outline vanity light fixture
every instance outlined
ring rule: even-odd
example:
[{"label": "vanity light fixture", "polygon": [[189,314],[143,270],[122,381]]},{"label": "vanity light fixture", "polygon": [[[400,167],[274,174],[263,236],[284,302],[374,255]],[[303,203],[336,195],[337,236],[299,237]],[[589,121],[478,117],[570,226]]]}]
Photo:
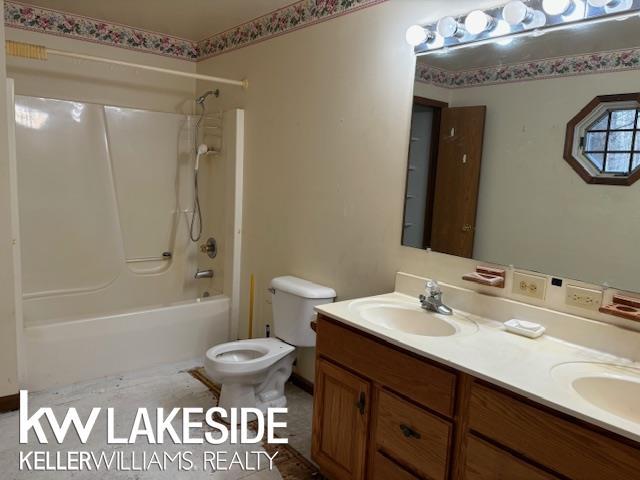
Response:
[{"label": "vanity light fixture", "polygon": [[437,31],[442,37],[446,39],[455,37],[460,38],[464,36],[466,32],[464,26],[453,17],[449,16],[440,19],[437,23],[436,27]]},{"label": "vanity light fixture", "polygon": [[413,25],[407,29],[405,37],[407,42],[414,47],[428,41],[433,38],[433,33],[427,30],[419,25]]},{"label": "vanity light fixture", "polygon": [[510,26],[514,27],[521,24],[527,28],[539,28],[545,25],[546,19],[544,12],[528,7],[524,2],[517,0],[509,2],[503,9],[502,14],[503,18]]},{"label": "vanity light fixture", "polygon": [[576,6],[573,0],[543,0],[542,7],[545,13],[552,16],[556,16],[565,15],[571,12]]},{"label": "vanity light fixture", "polygon": [[470,34],[474,35],[478,35],[482,33],[490,30],[494,28],[496,24],[496,20],[492,17],[481,10],[475,10],[468,14],[465,20],[465,28]]},{"label": "vanity light fixture", "polygon": [[509,45],[514,39],[530,36],[538,36],[550,31],[568,28],[575,28],[581,25],[627,19],[630,15],[640,14],[640,0],[511,0],[500,6],[483,10],[475,10],[464,16],[446,16],[434,23],[422,26],[427,33],[427,39],[419,44],[414,43],[422,39],[423,31],[416,28],[411,33],[407,32],[407,41],[416,47],[414,51],[418,56],[442,51],[448,52],[462,48],[490,43],[501,45]]}]

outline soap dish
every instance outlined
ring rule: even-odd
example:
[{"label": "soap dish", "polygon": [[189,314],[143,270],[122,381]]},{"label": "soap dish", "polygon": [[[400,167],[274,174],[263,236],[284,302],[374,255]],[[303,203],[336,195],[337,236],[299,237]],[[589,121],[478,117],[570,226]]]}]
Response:
[{"label": "soap dish", "polygon": [[527,321],[515,319],[511,319],[503,324],[508,332],[523,336],[530,338],[538,338],[546,331],[545,327],[539,324]]}]

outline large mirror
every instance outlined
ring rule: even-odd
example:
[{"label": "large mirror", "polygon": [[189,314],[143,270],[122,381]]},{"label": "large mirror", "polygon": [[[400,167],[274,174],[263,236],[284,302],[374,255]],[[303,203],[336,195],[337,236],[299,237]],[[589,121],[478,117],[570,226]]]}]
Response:
[{"label": "large mirror", "polygon": [[500,40],[500,42],[417,56],[401,244],[508,266],[640,292],[640,181],[640,118],[640,18],[635,15],[629,19],[581,25],[536,36]]}]

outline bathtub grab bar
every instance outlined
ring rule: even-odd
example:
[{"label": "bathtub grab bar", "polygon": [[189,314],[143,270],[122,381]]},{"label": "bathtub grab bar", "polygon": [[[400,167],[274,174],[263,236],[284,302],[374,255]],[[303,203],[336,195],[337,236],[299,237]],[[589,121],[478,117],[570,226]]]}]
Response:
[{"label": "bathtub grab bar", "polygon": [[172,257],[172,252],[167,251],[162,253],[162,256],[156,257],[142,257],[129,259],[125,259],[126,263],[137,263],[155,261],[167,261],[171,259]]}]

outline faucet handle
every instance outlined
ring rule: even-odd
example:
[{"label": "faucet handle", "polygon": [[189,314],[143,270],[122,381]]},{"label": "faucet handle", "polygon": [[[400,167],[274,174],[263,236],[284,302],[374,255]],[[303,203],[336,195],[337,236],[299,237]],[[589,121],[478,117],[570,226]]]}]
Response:
[{"label": "faucet handle", "polygon": [[436,280],[428,280],[425,285],[425,289],[429,296],[434,296],[442,293],[442,292],[438,283]]}]

